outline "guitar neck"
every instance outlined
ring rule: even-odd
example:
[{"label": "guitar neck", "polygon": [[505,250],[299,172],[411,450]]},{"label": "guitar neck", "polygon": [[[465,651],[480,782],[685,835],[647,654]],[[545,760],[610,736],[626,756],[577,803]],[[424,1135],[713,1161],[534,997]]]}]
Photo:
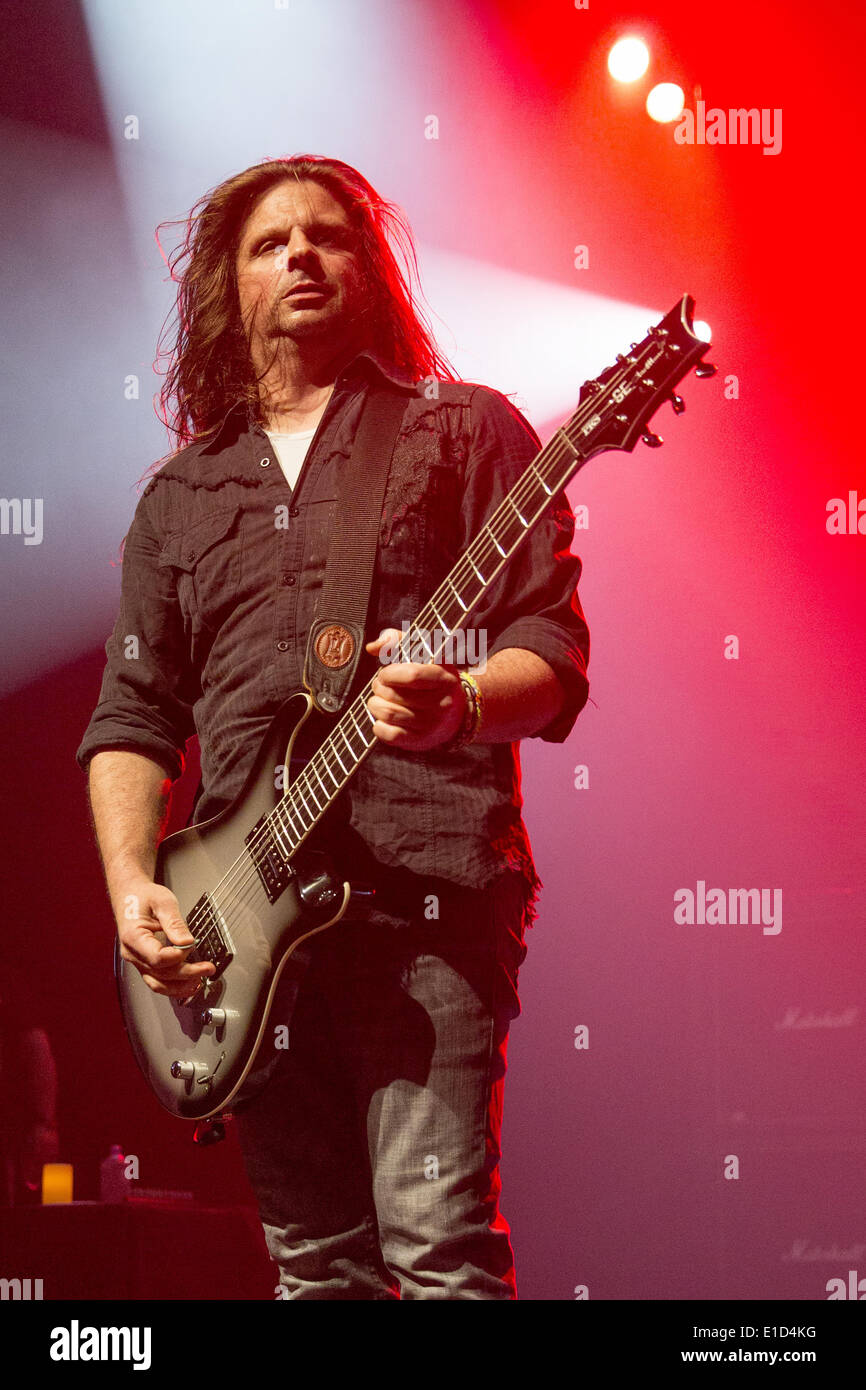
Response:
[{"label": "guitar neck", "polygon": [[[450,636],[464,626],[486,592],[544,514],[550,502],[587,461],[570,437],[580,428],[583,406],[552,436],[492,514],[411,625],[403,630],[400,647],[404,658],[429,663],[437,662]],[[366,704],[372,693],[372,677],[286,792],[272,814],[281,845],[292,854],[314,828],[378,741],[372,731],[374,720]]]},{"label": "guitar neck", "polygon": [[[661,401],[669,400],[678,414],[685,404],[672,390],[694,365],[701,376],[713,375],[715,367],[700,361],[709,344],[694,333],[691,318],[694,301],[686,294],[660,323],[649,329],[645,339],[584,387],[575,413],[552,436],[500,503],[412,624],[403,630],[400,646],[402,659],[437,663],[449,638],[465,624],[493,582],[542,517],[550,503],[589,459],[603,450],[632,450],[638,438],[655,447],[663,441],[656,435],[641,434]],[[269,817],[276,841],[289,857],[321,819],[344,786],[377,742],[367,704],[372,692],[372,677],[286,792]]]}]

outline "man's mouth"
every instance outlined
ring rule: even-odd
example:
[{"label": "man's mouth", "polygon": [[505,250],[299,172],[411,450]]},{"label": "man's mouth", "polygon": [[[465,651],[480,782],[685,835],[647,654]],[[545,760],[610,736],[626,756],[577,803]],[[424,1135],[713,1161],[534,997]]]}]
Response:
[{"label": "man's mouth", "polygon": [[327,297],[327,291],[321,286],[310,283],[302,283],[291,288],[283,297],[287,299],[311,298],[323,298]]}]

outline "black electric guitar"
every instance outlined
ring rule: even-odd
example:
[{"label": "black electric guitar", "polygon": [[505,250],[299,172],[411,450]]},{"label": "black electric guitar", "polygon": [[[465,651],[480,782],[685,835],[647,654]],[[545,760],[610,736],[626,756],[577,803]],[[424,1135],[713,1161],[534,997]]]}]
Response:
[{"label": "black electric guitar", "polygon": [[[187,959],[214,962],[215,972],[190,1000],[181,1001],[153,993],[135,967],[123,961],[115,941],[115,972],[123,1019],[137,1062],[162,1105],[178,1117],[200,1121],[225,1114],[265,1085],[276,1057],[269,1019],[280,975],[300,944],[339,921],[347,909],[352,885],[339,879],[324,856],[313,853],[305,842],[358,766],[377,744],[366,702],[372,692],[368,682],[294,780],[288,781],[294,743],[315,704],[306,690],[293,694],[275,717],[241,795],[217,817],[169,836],[159,848],[155,879],[173,890],[196,944]],[[674,389],[694,365],[699,376],[711,376],[716,368],[701,361],[709,346],[692,331],[693,300],[687,295],[626,355],[581,390],[578,410],[556,432],[504,498],[410,628],[413,654],[421,634],[457,632],[557,494],[590,458],[606,450],[631,451],[641,437],[653,447],[662,441],[646,431],[651,417],[666,399],[678,414],[685,407]],[[285,792],[275,790],[274,766],[285,768]],[[428,648],[431,663],[442,653]]]}]

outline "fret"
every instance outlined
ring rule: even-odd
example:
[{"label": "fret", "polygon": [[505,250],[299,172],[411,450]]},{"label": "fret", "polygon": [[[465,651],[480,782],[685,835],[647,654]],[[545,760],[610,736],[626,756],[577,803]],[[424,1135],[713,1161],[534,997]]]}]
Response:
[{"label": "fret", "polygon": [[496,548],[504,558],[507,558],[507,554],[498,543],[498,541],[490,529],[489,525],[485,525],[484,529],[490,536]]},{"label": "fret", "polygon": [[[309,809],[304,798],[302,784],[306,773],[306,769],[295,781],[292,785],[292,793],[301,796],[302,807],[297,808],[300,814],[301,808],[309,815]],[[310,826],[315,822],[315,816],[311,819]]]},{"label": "fret", "polygon": [[513,501],[510,494],[509,494],[507,499],[515,512],[523,527],[527,528],[529,524],[525,519]]},{"label": "fret", "polygon": [[288,847],[284,844],[278,823],[279,817],[273,816],[274,823],[273,838],[280,852],[285,859],[288,859],[292,847]]},{"label": "fret", "polygon": [[324,809],[319,803],[318,799],[315,794],[315,790],[310,779],[309,774],[310,768],[313,767],[313,759],[304,770],[301,776],[304,781],[307,790],[318,812],[320,812]]},{"label": "fret", "polygon": [[449,575],[446,579],[446,581],[452,589],[457,600],[464,612],[467,612],[468,610]]},{"label": "fret", "polygon": [[291,851],[295,850],[303,838],[305,833],[303,830],[299,833],[298,829],[291,819],[289,813],[291,809],[288,801],[284,800],[277,808],[280,814],[280,818]]},{"label": "fret", "polygon": [[347,770],[340,757],[339,752],[334,745],[333,750],[334,754],[339,762],[344,774],[347,776],[349,775]]},{"label": "fret", "polygon": [[356,765],[362,755],[355,752],[347,733],[343,727],[341,722],[334,731],[335,736],[339,735],[343,739],[344,748],[349,754],[355,765]]},{"label": "fret", "polygon": [[[342,780],[335,774],[324,750],[320,750],[319,759],[332,782],[336,791],[342,786]],[[332,791],[331,795],[335,794]]]},{"label": "fret", "polygon": [[469,563],[481,582],[483,588],[487,586],[487,581],[483,575],[475,564],[470,550],[467,554],[466,557]]},{"label": "fret", "polygon": [[369,748],[370,744],[366,739],[362,730],[359,725],[352,708],[351,707],[349,712],[352,719],[365,746]]},{"label": "fret", "polygon": [[[582,457],[572,442],[566,431],[567,426],[563,426],[554,434],[553,439],[559,438],[566,446],[575,459],[579,459]],[[547,448],[551,447],[548,444]]]},{"label": "fret", "polygon": [[344,747],[348,752],[356,764],[362,755],[355,748],[351,740],[352,731],[337,730],[341,735]]},{"label": "fret", "polygon": [[283,819],[287,821],[292,834],[296,836],[298,844],[305,833],[303,829],[303,822],[301,822],[302,828],[300,835],[292,817],[292,812],[296,810],[287,794],[281,803]]},{"label": "fret", "polygon": [[268,823],[273,823],[274,829],[274,838],[283,857],[288,860],[294,847],[290,838],[286,835],[287,828],[282,806],[278,805],[268,819]]},{"label": "fret", "polygon": [[440,629],[444,631],[447,636],[451,636],[452,633],[445,622],[441,617],[432,600],[431,600],[430,605],[439,625]]},{"label": "fret", "polygon": [[289,826],[294,843],[293,848],[302,842],[306,831],[302,822],[300,830],[293,820],[288,815],[288,808],[284,808],[284,819],[288,819]]},{"label": "fret", "polygon": [[553,496],[553,491],[547,485],[536,466],[534,462],[531,466],[531,470],[535,473],[539,480],[542,487],[548,496]]},{"label": "fret", "polygon": [[331,794],[326,787],[319,774],[318,769],[314,764],[315,760],[312,764],[315,775],[327,799],[329,798]]}]

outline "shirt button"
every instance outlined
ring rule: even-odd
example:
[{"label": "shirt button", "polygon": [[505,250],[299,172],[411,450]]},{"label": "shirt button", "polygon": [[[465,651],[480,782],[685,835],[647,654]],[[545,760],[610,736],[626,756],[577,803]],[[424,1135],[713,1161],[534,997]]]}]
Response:
[{"label": "shirt button", "polygon": [[281,640],[276,642],[276,647],[280,652],[284,652],[289,650],[289,644],[286,640]]},{"label": "shirt button", "polygon": [[266,457],[260,460],[260,467],[266,467],[270,466],[271,459]]},{"label": "shirt button", "polygon": [[295,506],[290,507],[289,515],[292,517],[297,517],[299,514],[299,507]]},{"label": "shirt button", "polygon": [[282,581],[283,585],[290,586],[294,585],[296,582],[296,578],[295,574],[285,573],[282,576]]},{"label": "shirt button", "polygon": [[187,561],[191,563],[195,560],[196,556],[196,551],[191,551],[187,553]]}]

